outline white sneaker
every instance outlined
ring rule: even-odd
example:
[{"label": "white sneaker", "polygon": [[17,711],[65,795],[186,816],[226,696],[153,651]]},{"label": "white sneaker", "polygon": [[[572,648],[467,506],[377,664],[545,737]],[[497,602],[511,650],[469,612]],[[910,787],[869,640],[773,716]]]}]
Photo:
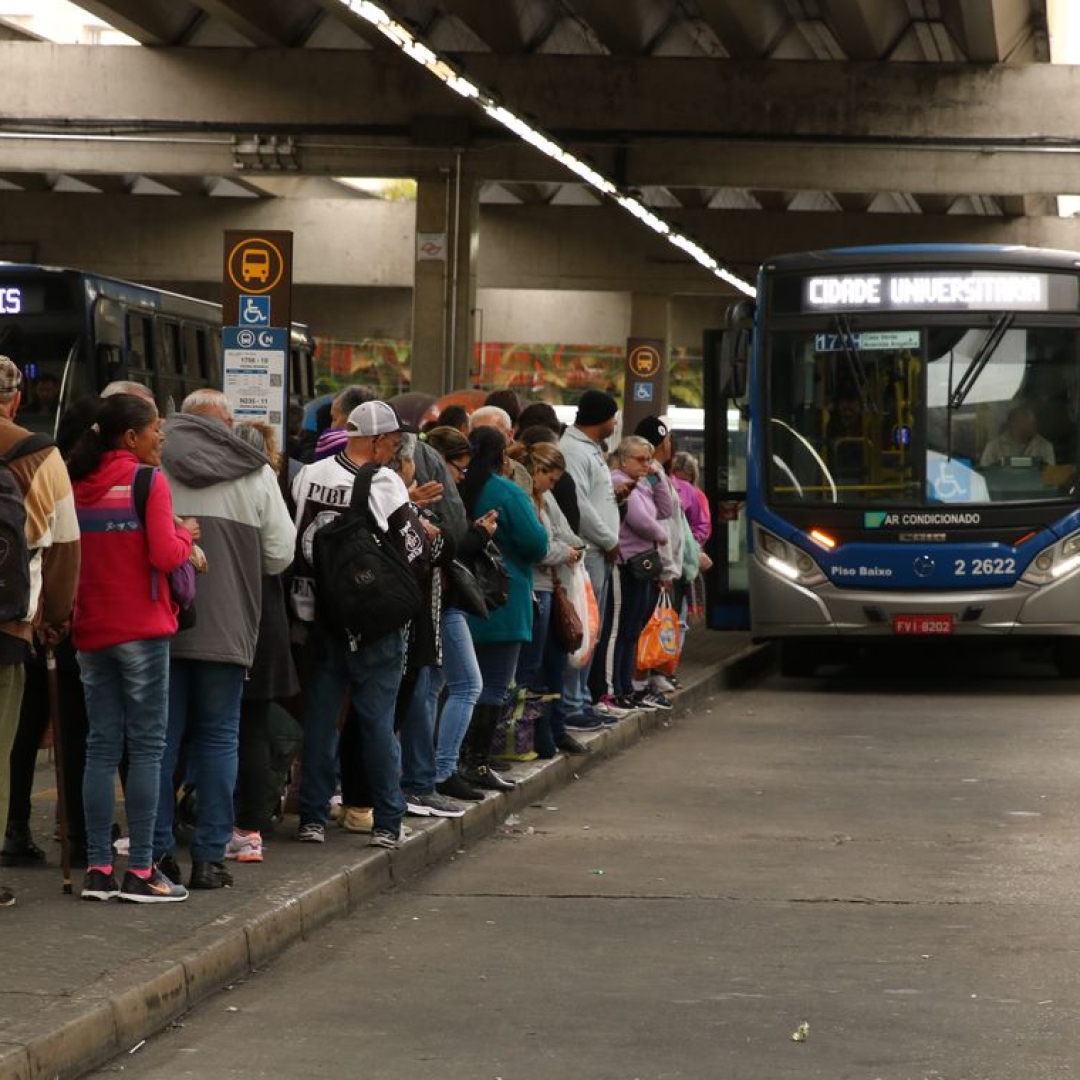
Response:
[{"label": "white sneaker", "polygon": [[235,828],[232,835],[226,846],[224,858],[244,863],[262,862],[264,858],[261,833],[257,831],[244,832]]},{"label": "white sneaker", "polygon": [[662,674],[655,673],[650,677],[649,689],[659,692],[666,695],[674,692],[676,688],[673,682]]}]

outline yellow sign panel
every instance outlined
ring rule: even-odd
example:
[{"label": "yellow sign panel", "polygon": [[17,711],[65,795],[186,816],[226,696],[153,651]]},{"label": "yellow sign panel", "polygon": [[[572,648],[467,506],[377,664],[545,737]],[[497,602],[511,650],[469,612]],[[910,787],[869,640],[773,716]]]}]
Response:
[{"label": "yellow sign panel", "polygon": [[640,379],[650,379],[659,374],[662,363],[660,351],[650,345],[639,345],[633,348],[628,358],[628,365],[632,373]]},{"label": "yellow sign panel", "polygon": [[277,245],[265,238],[256,236],[244,239],[235,244],[228,253],[226,263],[227,276],[238,291],[247,294],[264,294],[270,292],[281,282],[286,270],[286,261]]}]

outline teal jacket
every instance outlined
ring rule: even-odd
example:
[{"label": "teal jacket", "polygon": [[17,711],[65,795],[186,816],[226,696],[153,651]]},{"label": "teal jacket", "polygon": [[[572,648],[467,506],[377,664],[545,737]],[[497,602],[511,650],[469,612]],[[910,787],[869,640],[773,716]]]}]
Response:
[{"label": "teal jacket", "polygon": [[498,510],[498,526],[494,539],[504,558],[510,578],[509,597],[507,603],[489,614],[486,619],[467,616],[468,624],[475,644],[531,641],[533,620],[532,587],[532,566],[546,556],[548,536],[535,511],[530,497],[514,483],[500,476],[492,476],[484,485],[473,511],[473,517],[478,518],[493,508]]}]

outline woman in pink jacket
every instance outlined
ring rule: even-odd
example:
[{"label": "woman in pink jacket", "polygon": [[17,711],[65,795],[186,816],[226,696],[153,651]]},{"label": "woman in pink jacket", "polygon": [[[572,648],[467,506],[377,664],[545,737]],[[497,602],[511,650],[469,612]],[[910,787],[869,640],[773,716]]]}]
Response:
[{"label": "woman in pink jacket", "polygon": [[[170,593],[168,574],[184,564],[199,533],[195,520],[175,521],[169,485],[159,469],[162,442],[161,421],[152,401],[120,393],[101,402],[96,421],[71,449],[69,464],[81,534],[82,561],[72,627],[89,720],[83,792],[87,831],[87,870],[81,894],[87,900],[119,899],[147,903],[184,900],[188,891],[172,883],[152,864],[152,841],[167,717],[170,638],[177,630],[177,607]],[[119,888],[114,874],[111,839],[115,775],[125,747],[129,758],[124,800],[130,837],[128,869]],[[154,466],[144,514],[134,504],[133,483],[140,466]]]}]

